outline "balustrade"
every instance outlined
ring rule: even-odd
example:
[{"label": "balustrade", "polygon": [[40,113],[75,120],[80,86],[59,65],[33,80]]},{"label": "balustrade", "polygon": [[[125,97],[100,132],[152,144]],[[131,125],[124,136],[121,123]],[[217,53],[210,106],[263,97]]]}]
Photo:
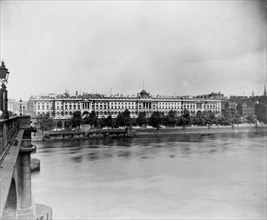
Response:
[{"label": "balustrade", "polygon": [[1,164],[3,157],[9,146],[9,144],[12,140],[12,139],[19,129],[25,129],[30,127],[30,117],[28,116],[18,116],[8,119],[4,119],[0,120],[0,164]]}]

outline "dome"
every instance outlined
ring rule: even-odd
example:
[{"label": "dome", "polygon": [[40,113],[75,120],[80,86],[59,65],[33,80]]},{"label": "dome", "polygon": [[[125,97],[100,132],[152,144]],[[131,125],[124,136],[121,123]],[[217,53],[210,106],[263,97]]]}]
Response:
[{"label": "dome", "polygon": [[148,94],[146,90],[143,90],[139,93],[142,94]]},{"label": "dome", "polygon": [[140,93],[141,97],[148,97],[149,95],[149,93],[147,91],[143,89]]}]

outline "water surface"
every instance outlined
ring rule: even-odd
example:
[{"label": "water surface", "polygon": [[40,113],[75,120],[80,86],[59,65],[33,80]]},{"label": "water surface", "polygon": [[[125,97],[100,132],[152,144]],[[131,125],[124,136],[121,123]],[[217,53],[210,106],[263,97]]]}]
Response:
[{"label": "water surface", "polygon": [[123,218],[144,218],[174,219],[211,218],[254,219],[266,217],[266,133],[262,132],[236,133],[217,134],[213,136],[189,135],[169,135],[134,138],[78,140],[59,142],[37,142],[37,153],[32,156],[41,160],[41,172],[32,175],[32,184],[33,196],[36,202],[47,204],[53,208],[53,219]]}]

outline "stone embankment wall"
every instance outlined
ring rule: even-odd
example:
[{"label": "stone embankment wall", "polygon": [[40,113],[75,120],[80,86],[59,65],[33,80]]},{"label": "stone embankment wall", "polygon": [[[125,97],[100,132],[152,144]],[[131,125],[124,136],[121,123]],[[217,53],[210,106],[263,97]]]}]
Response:
[{"label": "stone embankment wall", "polygon": [[267,130],[266,126],[257,127],[257,128],[253,125],[247,126],[249,125],[244,126],[240,125],[235,125],[233,126],[209,126],[211,127],[205,126],[191,126],[183,128],[183,127],[163,128],[158,129],[154,128],[137,128],[136,130],[136,134],[137,136],[146,135],[154,135],[173,134],[207,134],[211,133],[240,132],[251,132],[259,130]]}]

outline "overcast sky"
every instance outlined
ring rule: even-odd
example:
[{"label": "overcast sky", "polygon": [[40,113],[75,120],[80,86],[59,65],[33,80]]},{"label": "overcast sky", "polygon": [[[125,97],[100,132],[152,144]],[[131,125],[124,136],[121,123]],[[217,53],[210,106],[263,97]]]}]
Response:
[{"label": "overcast sky", "polygon": [[28,99],[30,95],[37,95],[41,93],[63,93],[67,88],[73,95],[77,89],[79,93],[86,92],[110,93],[112,87],[112,94],[121,93],[127,95],[136,94],[142,90],[144,81],[145,89],[153,95],[194,95],[220,91],[226,95],[251,95],[253,89],[256,95],[262,95],[266,71],[266,33],[267,11],[263,1],[224,1],[220,0],[215,1],[108,1],[1,1],[1,39],[0,56],[5,62],[10,74],[8,85],[9,97],[19,99]]}]

